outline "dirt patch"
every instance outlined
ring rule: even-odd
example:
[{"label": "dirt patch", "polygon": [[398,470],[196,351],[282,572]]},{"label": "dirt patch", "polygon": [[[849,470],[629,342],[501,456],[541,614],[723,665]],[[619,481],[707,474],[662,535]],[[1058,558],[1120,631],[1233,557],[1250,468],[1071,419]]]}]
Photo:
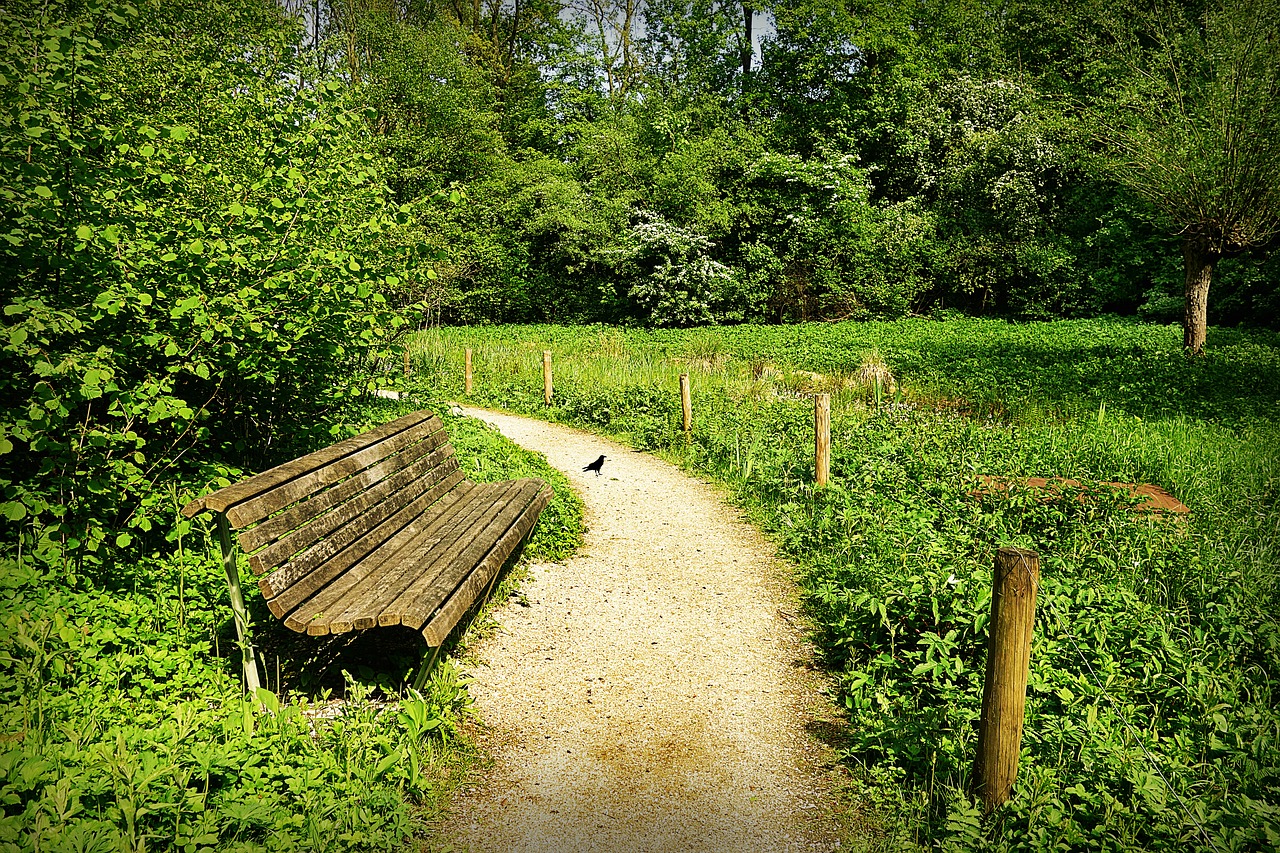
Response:
[{"label": "dirt patch", "polygon": [[[796,622],[791,588],[767,541],[722,501],[715,490],[659,460],[576,430],[513,416],[468,409],[567,473],[586,503],[588,534],[580,554],[565,563],[532,565],[524,594],[530,606],[507,605],[495,614],[500,628],[477,646],[472,688],[495,763],[482,782],[458,798],[445,833],[458,846],[475,851],[812,851],[838,848],[831,786],[834,762],[829,749],[809,734],[815,721],[834,713],[817,688]],[[599,478],[580,469],[603,453],[608,457]]]}]

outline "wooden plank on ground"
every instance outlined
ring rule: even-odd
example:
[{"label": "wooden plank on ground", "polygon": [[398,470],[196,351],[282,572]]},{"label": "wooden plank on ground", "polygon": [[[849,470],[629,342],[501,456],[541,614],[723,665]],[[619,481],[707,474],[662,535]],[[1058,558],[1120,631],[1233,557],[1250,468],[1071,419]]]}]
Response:
[{"label": "wooden plank on ground", "polygon": [[533,527],[551,497],[551,490],[543,489],[513,525],[503,535],[480,563],[430,619],[421,632],[429,646],[436,647],[442,644],[462,616],[472,605],[483,591],[489,587],[497,573]]},{"label": "wooden plank on ground", "polygon": [[366,489],[370,488],[429,454],[437,455],[437,462],[453,452],[446,433],[439,431],[345,480],[241,532],[237,540],[245,554],[251,554],[260,548],[282,538]]},{"label": "wooden plank on ground", "polygon": [[402,417],[375,429],[278,466],[267,471],[191,502],[182,511],[186,518],[206,509],[223,512],[230,506],[250,499],[264,491],[272,488],[398,433],[411,428],[435,416],[430,412],[423,410]]},{"label": "wooden plank on ground", "polygon": [[[1139,512],[1166,513],[1176,515],[1187,515],[1191,510],[1161,487],[1150,484],[1138,484],[1118,482],[1102,482],[1103,485],[1124,493],[1131,497],[1144,499],[1133,506],[1133,510]],[[1048,500],[1056,498],[1064,488],[1081,489],[1084,485],[1078,480],[1059,477],[1047,478],[1009,478],[985,475],[980,475],[978,479],[984,487],[974,492],[975,496],[1007,492],[1012,484],[1020,485],[1031,490],[1043,492]],[[1085,495],[1080,495],[1079,499],[1083,500]]]}]

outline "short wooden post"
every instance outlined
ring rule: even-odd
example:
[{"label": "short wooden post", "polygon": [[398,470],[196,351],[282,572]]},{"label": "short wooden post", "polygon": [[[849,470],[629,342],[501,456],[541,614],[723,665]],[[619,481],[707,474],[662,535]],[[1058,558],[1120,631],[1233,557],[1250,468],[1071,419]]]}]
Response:
[{"label": "short wooden post", "polygon": [[406,380],[410,378],[410,353],[407,345],[403,353],[403,373]]},{"label": "short wooden post", "polygon": [[688,373],[681,373],[679,379],[682,410],[682,425],[683,431],[687,434],[691,432],[692,419],[690,381]]},{"label": "short wooden post", "polygon": [[473,386],[473,353],[471,348],[465,348],[465,355],[464,382],[464,393],[468,396],[472,394]]},{"label": "short wooden post", "polygon": [[1036,600],[1039,583],[1039,556],[1036,552],[1012,547],[1001,547],[995,557],[988,652],[980,723],[971,789],[981,800],[988,813],[1008,800],[1017,772],[1023,725]]},{"label": "short wooden post", "polygon": [[817,487],[823,487],[828,483],[830,468],[830,395],[826,393],[815,394],[815,479]]},{"label": "short wooden post", "polygon": [[256,691],[261,685],[257,665],[256,654],[249,635],[249,620],[240,585],[235,550],[232,542],[229,524],[224,513],[219,512],[217,516],[217,528],[223,560],[224,569],[229,586],[233,617],[242,658],[242,666],[248,692],[252,696],[256,696]]},{"label": "short wooden post", "polygon": [[544,350],[542,355],[543,363],[544,399],[546,405],[550,406],[552,402],[553,392],[553,387],[551,357],[551,350]]}]

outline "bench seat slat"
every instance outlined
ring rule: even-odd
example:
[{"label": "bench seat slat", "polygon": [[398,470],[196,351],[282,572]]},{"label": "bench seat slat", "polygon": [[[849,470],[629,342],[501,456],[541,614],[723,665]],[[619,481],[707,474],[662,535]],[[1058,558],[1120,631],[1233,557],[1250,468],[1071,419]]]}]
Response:
[{"label": "bench seat slat", "polygon": [[518,480],[519,488],[514,496],[498,507],[481,536],[477,537],[469,549],[441,567],[440,571],[420,574],[408,588],[388,607],[380,621],[381,625],[393,618],[400,624],[418,629],[425,623],[427,618],[456,588],[466,573],[474,567],[532,501],[541,487],[541,480]]},{"label": "bench seat slat", "polygon": [[376,506],[367,513],[320,542],[260,580],[259,585],[273,612],[280,618],[330,581],[420,516],[428,512],[433,516],[454,501],[464,498],[470,487],[460,471],[455,470],[448,477],[398,509],[388,502]]},{"label": "bench seat slat", "polygon": [[[261,574],[284,563],[317,542],[332,535],[348,538],[361,535],[359,528],[376,523],[397,507],[410,501],[457,470],[457,463],[450,444],[416,460],[406,468],[360,492],[326,514],[322,515],[250,557],[250,565],[255,574]],[[354,525],[350,532],[342,533],[347,524]]]},{"label": "bench seat slat", "polygon": [[436,647],[442,644],[462,616],[472,605],[483,591],[488,588],[497,573],[515,551],[518,545],[532,529],[552,495],[549,489],[543,488],[516,521],[498,541],[483,559],[421,629],[421,633],[429,646]]},{"label": "bench seat slat", "polygon": [[443,431],[443,424],[435,417],[335,460],[268,490],[227,510],[228,521],[236,530],[262,520],[281,510],[377,463],[389,455],[413,444],[426,436]]},{"label": "bench seat slat", "polygon": [[423,410],[402,417],[368,432],[291,461],[190,502],[183,509],[182,514],[189,518],[206,509],[224,513],[232,505],[246,501],[267,490],[321,467],[379,441],[432,419],[438,420],[433,413]]},{"label": "bench seat slat", "polygon": [[[330,584],[303,603],[286,620],[286,625],[295,630],[318,636],[329,633],[335,620],[372,589],[377,590],[381,582],[403,565],[410,569],[420,567],[424,552],[436,553],[445,549],[467,534],[491,507],[493,499],[491,489],[469,483],[472,487],[464,497],[425,523],[413,522],[362,560],[349,568]],[[334,633],[342,633],[351,628],[340,626]]]},{"label": "bench seat slat", "polygon": [[439,565],[451,559],[482,534],[487,520],[495,512],[494,507],[515,492],[510,482],[484,485],[474,498],[475,508],[463,519],[458,520],[453,530],[427,537],[421,537],[387,559],[377,578],[367,584],[357,593],[348,598],[345,609],[330,622],[330,632],[337,633],[376,627],[386,607],[421,575],[437,572]]},{"label": "bench seat slat", "polygon": [[431,434],[421,441],[314,496],[241,532],[236,540],[245,553],[249,554],[288,535],[298,528],[308,524],[320,515],[415,462],[423,456],[432,453],[439,454],[440,458],[453,452],[451,444],[444,448],[448,440],[444,430]]}]

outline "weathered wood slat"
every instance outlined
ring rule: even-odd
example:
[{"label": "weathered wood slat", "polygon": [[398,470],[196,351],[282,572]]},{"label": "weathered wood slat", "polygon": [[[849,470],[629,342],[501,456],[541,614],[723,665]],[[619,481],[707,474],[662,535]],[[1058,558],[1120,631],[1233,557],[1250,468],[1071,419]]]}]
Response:
[{"label": "weathered wood slat", "polygon": [[[466,536],[437,546],[417,570],[410,573],[398,587],[396,594],[384,601],[379,613],[377,625],[400,625],[401,615],[413,602],[430,580],[438,576],[454,561],[477,542],[481,542],[487,548],[491,541],[485,543],[488,528],[506,503],[519,500],[520,481],[510,481],[505,483],[497,484],[489,488],[501,487],[502,491],[487,499],[484,514],[472,520],[472,525]],[[440,604],[438,599],[432,606]]]},{"label": "weathered wood slat", "polygon": [[452,558],[483,526],[495,503],[500,503],[513,491],[507,483],[480,487],[473,495],[474,508],[464,516],[458,515],[448,523],[452,529],[433,531],[417,538],[396,554],[388,555],[378,569],[378,577],[363,584],[360,590],[346,600],[344,611],[330,619],[330,632],[335,633],[365,629],[376,626],[382,613],[418,576],[437,571],[436,564]]},{"label": "weathered wood slat", "polygon": [[307,473],[395,434],[435,417],[432,413],[424,410],[412,413],[368,432],[291,461],[193,501],[183,508],[182,514],[189,518],[206,509],[224,513],[231,505],[248,500],[264,491]]},{"label": "weathered wood slat", "polygon": [[518,492],[502,505],[481,534],[475,537],[471,545],[437,574],[422,574],[380,618],[380,624],[385,624],[382,620],[398,613],[398,623],[418,629],[425,623],[428,617],[456,588],[469,571],[473,569],[484,555],[531,503],[542,486],[539,480],[521,480]]},{"label": "weathered wood slat", "polygon": [[411,567],[421,563],[423,546],[434,540],[441,540],[446,547],[469,533],[480,519],[491,510],[492,500],[486,488],[478,487],[470,491],[468,496],[429,524],[410,524],[363,560],[349,568],[329,585],[299,607],[286,620],[286,625],[295,630],[303,630],[314,636],[351,631],[351,620],[339,618],[349,610],[360,612],[360,606],[372,606],[378,599],[377,591],[384,576],[405,562]]},{"label": "weathered wood slat", "polygon": [[544,488],[514,523],[442,606],[432,616],[421,632],[428,645],[435,648],[442,644],[462,616],[474,603],[482,592],[489,587],[495,576],[536,523],[540,513],[549,501],[552,493]]},{"label": "weathered wood slat", "polygon": [[377,518],[409,502],[456,471],[458,466],[450,445],[446,445],[448,452],[443,448],[419,460],[392,476],[361,492],[336,508],[250,557],[250,565],[255,574],[261,574],[283,563],[325,537],[347,535],[339,532],[348,524],[362,525],[375,524]]},{"label": "weathered wood slat", "polygon": [[261,523],[242,531],[236,540],[245,554],[251,554],[260,548],[284,537],[367,488],[370,488],[428,454],[435,454],[437,462],[453,452],[451,445],[447,445],[447,437],[442,431],[430,435],[426,439],[342,482],[265,520]]},{"label": "weathered wood slat", "polygon": [[[374,509],[260,580],[259,585],[273,613],[281,618],[341,573],[430,508],[432,514],[444,511],[454,501],[465,498],[470,486],[463,481],[461,471],[457,471],[397,511],[390,511],[387,503]],[[434,506],[439,499],[440,507]]]},{"label": "weathered wood slat", "polygon": [[273,514],[325,488],[356,474],[390,455],[415,443],[425,436],[443,432],[443,426],[437,418],[431,418],[410,428],[297,477],[230,508],[227,512],[228,519],[237,529],[267,518]]}]

